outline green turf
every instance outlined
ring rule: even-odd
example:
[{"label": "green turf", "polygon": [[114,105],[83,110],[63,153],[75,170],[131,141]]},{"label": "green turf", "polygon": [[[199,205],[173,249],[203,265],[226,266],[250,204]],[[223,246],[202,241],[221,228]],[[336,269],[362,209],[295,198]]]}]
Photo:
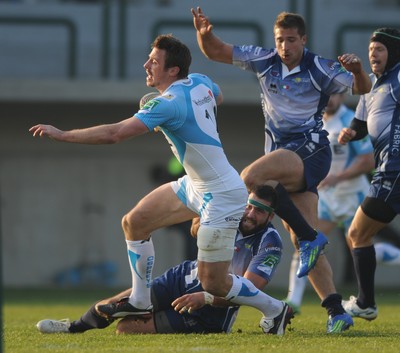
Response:
[{"label": "green turf", "polygon": [[[375,321],[369,322],[359,319],[355,319],[355,327],[340,335],[329,335],[325,334],[326,315],[325,310],[321,308],[314,293],[309,293],[302,308],[302,313],[295,318],[283,337],[264,335],[257,326],[260,318],[259,312],[250,308],[242,308],[231,334],[187,335],[180,334],[168,335],[114,335],[115,324],[104,330],[94,330],[81,334],[70,335],[66,334],[40,334],[35,327],[36,322],[45,318],[61,319],[65,318],[76,319],[97,299],[111,295],[115,291],[93,290],[8,290],[4,291],[3,323],[5,352],[16,353],[25,353],[68,352],[72,353],[133,352],[148,353],[165,352],[245,353],[264,352],[289,353],[293,352],[316,353],[394,353],[400,351],[400,290],[377,290],[377,300],[379,307],[379,317]],[[282,293],[272,293],[278,297],[282,298]]]}]

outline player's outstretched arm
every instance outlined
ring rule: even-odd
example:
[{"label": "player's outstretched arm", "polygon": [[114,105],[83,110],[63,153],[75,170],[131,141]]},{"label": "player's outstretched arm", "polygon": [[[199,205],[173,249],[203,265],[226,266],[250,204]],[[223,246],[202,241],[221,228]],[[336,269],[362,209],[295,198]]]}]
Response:
[{"label": "player's outstretched arm", "polygon": [[136,136],[141,135],[149,131],[145,124],[135,117],[129,118],[114,124],[106,124],[82,129],[78,129],[67,131],[60,130],[51,125],[39,124],[32,127],[28,130],[32,133],[33,137],[47,137],[54,140],[64,142],[86,144],[114,144]]}]

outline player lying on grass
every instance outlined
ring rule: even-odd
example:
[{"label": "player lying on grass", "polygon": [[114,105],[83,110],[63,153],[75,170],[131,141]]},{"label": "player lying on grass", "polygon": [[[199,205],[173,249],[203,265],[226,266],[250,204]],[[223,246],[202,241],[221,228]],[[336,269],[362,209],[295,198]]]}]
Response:
[{"label": "player lying on grass", "polygon": [[[154,309],[153,313],[140,316],[128,316],[118,322],[117,333],[205,333],[230,332],[237,315],[239,307],[228,301],[203,291],[197,275],[197,261],[185,261],[153,280],[151,288],[151,296]],[[231,273],[242,276],[252,281],[257,288],[261,290],[270,282],[280,261],[282,253],[282,241],[277,231],[270,222],[274,216],[274,209],[277,203],[277,197],[273,188],[269,186],[260,186],[250,193],[247,206],[235,239],[235,251],[230,268]],[[131,288],[115,296],[101,301],[95,304],[79,319],[70,323],[69,320],[52,320],[48,319],[38,322],[37,327],[41,333],[74,333],[83,332],[91,329],[108,327],[114,320],[101,313],[102,306],[111,303],[123,303],[130,294]],[[291,309],[285,314],[270,320],[262,319],[260,323],[262,327],[268,326],[272,328],[268,333],[280,335],[284,334],[286,326],[293,316]],[[192,224],[191,232],[194,237],[199,226],[199,220],[195,219]]]}]

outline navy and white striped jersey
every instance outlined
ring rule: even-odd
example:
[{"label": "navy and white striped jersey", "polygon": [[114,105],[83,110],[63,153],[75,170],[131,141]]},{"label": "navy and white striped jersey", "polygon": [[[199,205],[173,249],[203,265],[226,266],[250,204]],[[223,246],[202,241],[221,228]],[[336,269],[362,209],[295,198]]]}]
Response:
[{"label": "navy and white striped jersey", "polygon": [[370,74],[373,84],[373,86],[370,92],[361,96],[356,111],[355,117],[360,120],[367,122],[368,131],[374,148],[375,163],[377,172],[387,172],[400,171],[400,63],[399,63],[389,71],[383,74],[378,80],[374,74]]},{"label": "navy and white striped jersey", "polygon": [[305,137],[320,144],[328,144],[327,133],[323,128],[322,115],[331,94],[344,92],[351,93],[353,82],[353,75],[342,67],[339,62],[326,59],[312,53],[305,48],[302,60],[299,66],[289,72],[287,67],[281,60],[276,49],[266,49],[255,46],[233,46],[233,64],[245,70],[255,72],[260,83],[262,106],[265,118],[266,129],[269,130],[275,143],[285,143],[293,139]]}]

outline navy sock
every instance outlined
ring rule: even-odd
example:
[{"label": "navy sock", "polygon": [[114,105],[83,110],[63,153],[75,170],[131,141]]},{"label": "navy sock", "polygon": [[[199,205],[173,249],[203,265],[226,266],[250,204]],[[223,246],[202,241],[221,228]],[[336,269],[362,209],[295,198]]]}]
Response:
[{"label": "navy sock", "polygon": [[303,240],[311,241],[315,240],[317,232],[309,225],[302,215],[298,209],[294,204],[290,198],[289,194],[283,186],[279,182],[275,187],[278,197],[278,205],[275,212],[281,219],[288,223],[291,228],[295,233],[298,241],[305,241]]},{"label": "navy sock", "polygon": [[114,320],[112,319],[107,319],[103,317],[98,314],[95,308],[95,303],[87,312],[82,315],[80,319],[72,322],[69,331],[72,333],[79,333],[84,332],[91,329],[96,329],[94,328],[100,329],[108,327]]},{"label": "navy sock", "polygon": [[354,248],[352,252],[354,266],[358,284],[358,289],[357,304],[360,308],[364,309],[370,306],[375,306],[374,289],[374,281],[376,266],[376,260],[375,249],[373,245],[368,247],[358,248]]},{"label": "navy sock", "polygon": [[322,301],[321,306],[325,308],[326,308],[328,315],[334,316],[339,315],[345,313],[345,311],[341,303],[342,299],[341,295],[337,293],[335,293],[330,295]]}]

